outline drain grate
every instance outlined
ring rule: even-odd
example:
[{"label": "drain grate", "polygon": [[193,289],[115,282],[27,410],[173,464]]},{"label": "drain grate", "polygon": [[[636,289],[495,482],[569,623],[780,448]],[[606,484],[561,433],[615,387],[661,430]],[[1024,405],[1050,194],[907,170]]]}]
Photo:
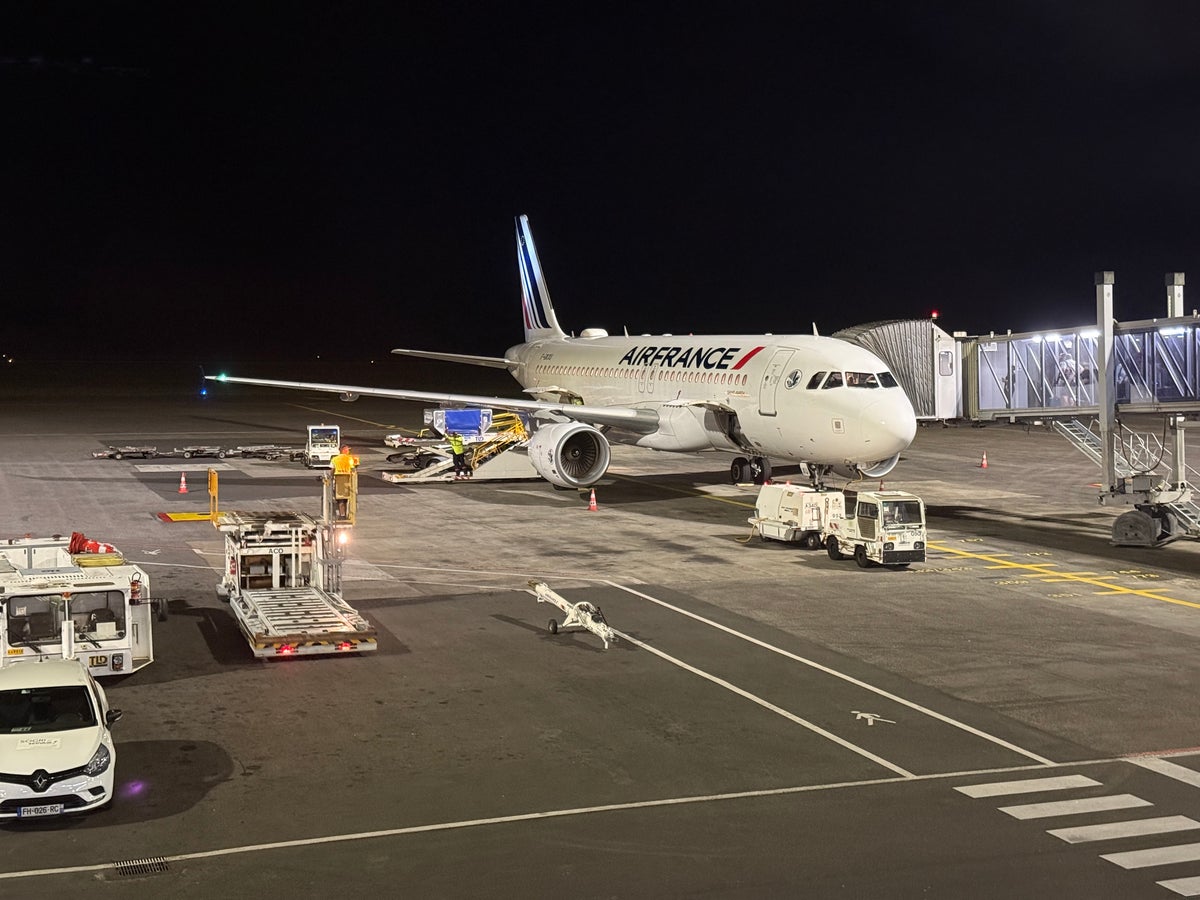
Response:
[{"label": "drain grate", "polygon": [[144,859],[126,861],[114,864],[116,874],[123,876],[139,876],[160,873],[168,870],[168,861],[162,857],[153,857]]}]

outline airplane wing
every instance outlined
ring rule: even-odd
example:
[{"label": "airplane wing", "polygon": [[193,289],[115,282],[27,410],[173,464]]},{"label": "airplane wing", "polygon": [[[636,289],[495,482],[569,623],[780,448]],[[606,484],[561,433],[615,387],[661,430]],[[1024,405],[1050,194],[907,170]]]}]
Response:
[{"label": "airplane wing", "polygon": [[659,416],[654,410],[628,407],[599,407],[567,403],[417,391],[412,390],[287,381],[214,375],[207,375],[205,379],[218,382],[254,385],[286,389],[315,391],[341,394],[347,399],[355,399],[360,395],[447,405],[476,406],[505,410],[555,414],[568,419],[598,426],[609,426],[640,433],[651,433],[659,429]]},{"label": "airplane wing", "polygon": [[516,361],[511,361],[503,358],[407,349],[393,349],[390,353],[406,356],[439,360],[495,368],[512,369],[520,364]]}]

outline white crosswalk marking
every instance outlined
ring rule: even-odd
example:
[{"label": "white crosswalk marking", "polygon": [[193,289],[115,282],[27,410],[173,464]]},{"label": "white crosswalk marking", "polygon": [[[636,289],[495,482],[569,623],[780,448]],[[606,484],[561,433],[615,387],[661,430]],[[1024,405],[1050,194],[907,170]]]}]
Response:
[{"label": "white crosswalk marking", "polygon": [[1118,809],[1152,806],[1150,802],[1129,794],[1114,795],[1044,803],[1028,804],[998,808],[1003,812],[1018,819],[1028,819],[1072,815]]},{"label": "white crosswalk marking", "polygon": [[1171,816],[1049,830],[1048,833],[1069,843],[1076,843],[1173,832],[1200,828],[1200,823],[1184,816]]},{"label": "white crosswalk marking", "polygon": [[1148,757],[1146,758],[1134,758],[1127,760],[1133,764],[1172,778],[1195,787],[1200,787],[1200,772],[1157,757]]},{"label": "white crosswalk marking", "polygon": [[1190,897],[1200,896],[1200,877],[1194,877],[1166,880],[1157,882],[1158,885],[1168,889],[1181,896]]},{"label": "white crosswalk marking", "polygon": [[1106,854],[1100,857],[1126,869],[1140,868],[1200,860],[1200,842],[1182,845]]},{"label": "white crosswalk marking", "polygon": [[972,798],[978,798],[1047,791],[1065,790],[1074,788],[1097,786],[1101,783],[1082,775],[1063,776],[992,783],[957,787],[954,789]]}]

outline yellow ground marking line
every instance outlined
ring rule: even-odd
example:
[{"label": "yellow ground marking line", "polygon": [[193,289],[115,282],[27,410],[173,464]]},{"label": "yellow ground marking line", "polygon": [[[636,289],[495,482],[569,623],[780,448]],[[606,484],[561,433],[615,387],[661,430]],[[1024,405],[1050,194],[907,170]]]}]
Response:
[{"label": "yellow ground marking line", "polygon": [[1166,596],[1160,592],[1136,589],[1105,583],[1115,576],[1094,576],[1074,575],[1058,572],[1047,573],[1042,571],[1055,565],[1047,563],[1021,563],[999,559],[996,555],[976,553],[940,545],[930,542],[928,546],[939,551],[954,554],[960,558],[977,559],[995,565],[988,565],[988,569],[1015,569],[1031,575],[1052,575],[1058,580],[1088,585],[1100,589],[1093,592],[1098,595],[1132,595],[1149,599],[1200,609],[1200,603],[1178,599]]},{"label": "yellow ground marking line", "polygon": [[210,512],[166,512],[158,514],[159,519],[166,519],[173,522],[198,521],[207,521],[211,520]]},{"label": "yellow ground marking line", "polygon": [[[700,490],[676,487],[660,483],[656,483],[654,487],[666,491],[690,497],[698,497],[752,509],[756,508],[754,503],[729,497],[725,497],[704,492]],[[618,480],[629,482],[640,482],[641,478],[621,475],[609,472],[608,476]]]},{"label": "yellow ground marking line", "polygon": [[401,427],[394,424],[387,424],[348,415],[341,412],[333,412],[330,410],[313,407],[295,403],[289,403],[288,405],[301,409],[314,412],[321,413],[328,416],[346,419],[377,427],[388,429]]}]

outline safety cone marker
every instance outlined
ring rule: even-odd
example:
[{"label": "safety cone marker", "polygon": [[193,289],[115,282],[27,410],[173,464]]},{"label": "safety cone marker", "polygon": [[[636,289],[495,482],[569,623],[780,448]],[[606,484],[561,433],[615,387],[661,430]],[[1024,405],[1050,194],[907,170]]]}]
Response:
[{"label": "safety cone marker", "polygon": [[181,472],[180,485],[179,483],[178,493],[183,494],[187,494],[188,490],[186,480],[186,474]]},{"label": "safety cone marker", "polygon": [[981,463],[977,466],[984,469],[988,469],[988,463],[987,458],[986,451],[984,451],[982,457]]},{"label": "safety cone marker", "polygon": [[588,509],[590,511],[597,511],[598,507],[597,506],[596,496],[594,488],[592,488],[590,494]]}]

